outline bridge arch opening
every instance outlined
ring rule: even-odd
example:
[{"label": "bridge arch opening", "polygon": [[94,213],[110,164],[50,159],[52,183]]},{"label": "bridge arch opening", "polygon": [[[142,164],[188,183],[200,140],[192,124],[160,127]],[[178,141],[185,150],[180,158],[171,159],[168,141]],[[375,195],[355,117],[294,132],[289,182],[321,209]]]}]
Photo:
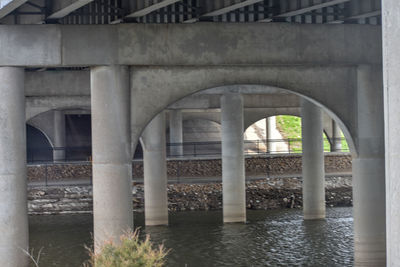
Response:
[{"label": "bridge arch opening", "polygon": [[[221,95],[228,93],[238,93],[244,95],[280,93],[286,95],[295,95],[299,97],[299,99],[305,99],[316,105],[334,121],[338,124],[344,136],[349,148],[349,151],[355,156],[357,152],[354,139],[349,128],[340,117],[331,110],[327,105],[316,100],[310,97],[293,90],[266,85],[252,84],[236,84],[234,85],[228,85],[210,88],[201,89],[175,98],[169,102],[166,106],[157,108],[152,114],[151,118],[146,121],[140,129],[135,129],[135,132],[140,132],[139,137],[151,119],[153,118],[167,107],[189,96],[195,95],[199,93],[207,93]],[[300,103],[297,109],[291,108],[286,112],[278,111],[275,115],[285,114],[290,115],[294,114],[298,116],[300,113]],[[137,143],[136,136],[133,136],[133,143],[135,147]],[[245,127],[247,128],[250,124],[246,121]]]}]

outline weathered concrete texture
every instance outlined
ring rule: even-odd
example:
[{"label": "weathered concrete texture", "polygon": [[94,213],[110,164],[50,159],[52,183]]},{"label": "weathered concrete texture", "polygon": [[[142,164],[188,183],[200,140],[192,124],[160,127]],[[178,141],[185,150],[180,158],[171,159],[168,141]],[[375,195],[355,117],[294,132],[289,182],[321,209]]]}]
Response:
[{"label": "weathered concrete texture", "polygon": [[0,229],[1,236],[0,241],[0,266],[9,267],[24,267],[28,265],[28,259],[24,251],[29,251],[28,234],[27,200],[26,193],[26,140],[25,117],[24,80],[24,71],[22,68],[0,67],[0,123],[1,127],[0,136]]},{"label": "weathered concrete texture", "polygon": [[223,219],[225,223],[236,222],[246,222],[245,193],[245,174],[244,163],[243,140],[243,100],[241,95],[236,93],[226,93],[221,98],[221,119],[222,129],[221,133],[222,147],[222,173],[223,195]]},{"label": "weathered concrete texture", "polygon": [[[58,187],[44,187],[32,188],[28,190],[28,200],[29,214],[37,215],[42,214],[67,214],[92,213],[92,190],[91,186],[60,186]],[[301,185],[301,179],[297,178],[269,178],[246,183],[246,208],[261,210],[286,208],[290,207],[301,208],[302,202]],[[184,184],[170,184],[167,186],[168,196],[168,211],[174,211],[197,210],[222,210],[222,183]],[[352,206],[351,177],[330,177],[326,179],[326,201],[327,207],[342,206]],[[144,211],[144,188],[143,184],[135,184],[132,193],[133,201],[133,206],[135,211]]]},{"label": "weathered concrete texture", "polygon": [[381,34],[380,27],[365,25],[301,25],[282,23],[265,24],[259,23],[234,24],[222,23],[215,24],[207,23],[193,24],[176,24],[172,25],[152,24],[86,25],[41,25],[17,26],[9,25],[0,27],[0,42],[3,48],[0,52],[0,61],[2,65],[51,66],[86,66],[119,64],[130,65],[199,65],[248,64],[290,64],[309,63],[322,64],[343,63],[347,64],[368,63],[376,64],[381,62]]},{"label": "weathered concrete texture", "polygon": [[60,97],[63,96],[90,96],[90,72],[85,70],[79,71],[70,71],[53,71],[31,72],[26,72],[25,89],[25,94],[27,97],[50,96]]},{"label": "weathered concrete texture", "polygon": [[[300,106],[299,96],[277,89],[278,92],[274,92],[262,94],[257,94],[259,91],[257,86],[247,85],[249,86],[240,86],[240,92],[248,92],[242,95],[244,108],[295,108]],[[220,103],[219,99],[223,91],[217,92],[220,90],[207,90],[188,96],[171,105],[169,108],[174,109],[216,109],[220,108]]]},{"label": "weathered concrete texture", "polygon": [[[170,110],[169,113],[169,131],[170,143],[179,143],[179,144],[183,143],[183,130],[182,123],[183,125],[182,115],[182,111],[180,110]],[[180,145],[176,146],[172,145],[171,147],[170,145],[170,155],[177,156],[181,156],[183,153],[183,146]]]},{"label": "weathered concrete texture", "polygon": [[165,117],[165,113],[161,112],[147,125],[142,137],[143,141],[142,144],[144,157],[143,161],[144,167],[145,209],[145,225],[168,225],[168,214],[167,191],[167,178],[166,155]]},{"label": "weathered concrete texture", "polygon": [[[53,96],[41,96],[37,97],[26,97],[26,120],[29,124],[33,118],[33,120],[39,119],[38,120],[42,119],[37,117],[44,116],[44,113],[50,113],[49,111],[56,109],[63,110],[69,110],[73,109],[78,110],[87,110],[89,113],[90,107],[90,96],[59,96],[61,97]],[[54,86],[57,87],[57,85]]]},{"label": "weathered concrete texture", "polygon": [[340,66],[333,67],[287,66],[272,67],[260,66],[239,66],[231,67],[225,66],[223,67],[155,67],[151,68],[143,67],[136,67],[131,69],[132,99],[132,141],[138,140],[145,125],[150,121],[153,116],[181,98],[196,92],[209,88],[221,87],[226,91],[232,90],[231,86],[225,86],[229,84],[236,84],[235,90],[243,84],[265,85],[266,91],[271,86],[286,89],[309,97],[321,104],[326,112],[339,123],[340,127],[347,139],[352,152],[357,153],[351,136],[356,136],[357,130],[355,116],[356,68]]},{"label": "weathered concrete texture", "polygon": [[301,111],[302,123],[302,147],[303,151],[302,156],[303,197],[304,201],[303,206],[303,215],[305,220],[314,219],[320,219],[325,218],[325,183],[323,141],[322,110],[307,100],[303,98]]},{"label": "weathered concrete texture", "polygon": [[355,266],[386,266],[386,260],[385,195],[385,180],[384,137],[383,97],[382,86],[382,75],[380,67],[363,66],[359,66],[357,74],[358,80],[357,115],[357,120],[358,134],[357,139],[359,150],[358,157],[353,157],[353,185],[354,207],[353,215],[354,217],[354,236]]},{"label": "weathered concrete texture", "polygon": [[133,227],[133,221],[131,197],[131,157],[132,159],[129,125],[130,94],[129,85],[128,67],[120,66],[111,66],[109,67],[96,67],[91,70],[91,76],[92,132],[93,170],[93,193],[94,201],[93,205],[94,219],[94,241],[96,247],[103,242],[111,238],[118,242],[120,236],[125,231]]},{"label": "weathered concrete texture", "polygon": [[386,218],[387,258],[387,266],[397,266],[400,262],[400,211],[399,195],[400,181],[399,177],[400,169],[400,140],[399,136],[400,130],[400,107],[399,103],[400,85],[400,53],[398,53],[400,45],[400,18],[398,14],[400,14],[400,2],[396,0],[384,0],[382,4],[383,51],[384,99],[385,125],[386,181]]}]

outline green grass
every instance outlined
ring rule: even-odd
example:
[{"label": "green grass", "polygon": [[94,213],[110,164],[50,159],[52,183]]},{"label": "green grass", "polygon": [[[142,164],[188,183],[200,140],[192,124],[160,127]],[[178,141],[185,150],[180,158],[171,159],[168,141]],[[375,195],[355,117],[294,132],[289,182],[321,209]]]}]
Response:
[{"label": "green grass", "polygon": [[284,139],[290,138],[291,139],[301,138],[301,119],[300,117],[285,115],[278,115],[280,116],[276,116],[276,121],[277,127],[280,131],[283,136]]},{"label": "green grass", "polygon": [[[301,139],[301,118],[296,116],[284,115],[276,116],[276,121],[277,127],[281,133],[284,139]],[[298,153],[302,152],[301,141],[295,140],[291,140],[289,145],[292,152]],[[330,151],[330,145],[325,134],[324,135],[324,151]],[[345,139],[342,142],[342,150],[348,151],[348,145]],[[343,138],[343,133],[342,136]]]}]

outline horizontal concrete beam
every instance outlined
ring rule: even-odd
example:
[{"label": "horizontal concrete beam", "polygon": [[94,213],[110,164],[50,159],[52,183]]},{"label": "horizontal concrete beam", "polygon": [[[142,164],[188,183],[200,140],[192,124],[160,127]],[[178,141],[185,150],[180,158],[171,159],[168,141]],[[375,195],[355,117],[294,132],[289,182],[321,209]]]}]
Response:
[{"label": "horizontal concrete beam", "polygon": [[57,109],[90,109],[91,104],[90,101],[90,96],[63,96],[61,97],[52,96],[48,97],[26,97],[26,121],[37,115],[50,110]]},{"label": "horizontal concrete beam", "polygon": [[25,81],[25,93],[26,97],[43,96],[90,96],[90,71],[44,71],[42,72],[26,72]]},{"label": "horizontal concrete beam", "polygon": [[202,66],[207,65],[253,65],[298,64],[381,64],[381,31],[379,26],[359,25],[300,25],[276,23],[272,24],[250,23],[246,24],[212,23],[193,24],[157,25],[152,24],[86,25],[36,25],[22,26],[4,25],[0,26],[0,66],[90,66],[116,64],[149,66],[172,65]]}]

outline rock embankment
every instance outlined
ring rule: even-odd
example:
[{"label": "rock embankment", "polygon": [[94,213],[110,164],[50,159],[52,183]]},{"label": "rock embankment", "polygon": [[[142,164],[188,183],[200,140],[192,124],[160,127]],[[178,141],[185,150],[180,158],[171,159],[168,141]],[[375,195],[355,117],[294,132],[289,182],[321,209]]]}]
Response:
[{"label": "rock embankment", "polygon": [[[245,168],[247,176],[255,176],[262,175],[271,176],[280,175],[301,173],[302,163],[300,154],[292,154],[290,155],[276,155],[249,157],[245,158]],[[28,180],[32,182],[45,181],[62,181],[86,179],[87,180],[92,177],[92,167],[90,163],[82,163],[74,164],[67,163],[63,164],[41,164],[28,166]],[[221,159],[193,159],[167,160],[167,169],[168,177],[221,177],[222,171]],[[325,169],[326,173],[335,172],[350,172],[352,168],[351,156],[347,153],[331,153],[325,155]],[[143,178],[143,161],[135,161],[132,166],[133,178]]]},{"label": "rock embankment", "polygon": [[[90,213],[92,210],[92,190],[91,186],[66,186],[55,188],[50,187],[36,188],[31,188],[28,192],[28,206],[30,214],[57,214],[80,213]],[[246,182],[246,203],[248,209],[256,209],[261,210],[287,208],[301,208],[302,202],[301,183],[301,179],[297,178],[267,178],[262,180]],[[222,187],[221,183],[203,183],[201,184],[169,184],[167,190],[168,190],[169,210],[174,211],[199,210],[217,210],[222,209]],[[326,202],[327,206],[352,206],[352,198],[351,177],[331,177],[326,179]],[[144,193],[142,184],[136,184],[133,188],[132,196],[134,209],[138,211],[143,211],[144,203]]]}]

